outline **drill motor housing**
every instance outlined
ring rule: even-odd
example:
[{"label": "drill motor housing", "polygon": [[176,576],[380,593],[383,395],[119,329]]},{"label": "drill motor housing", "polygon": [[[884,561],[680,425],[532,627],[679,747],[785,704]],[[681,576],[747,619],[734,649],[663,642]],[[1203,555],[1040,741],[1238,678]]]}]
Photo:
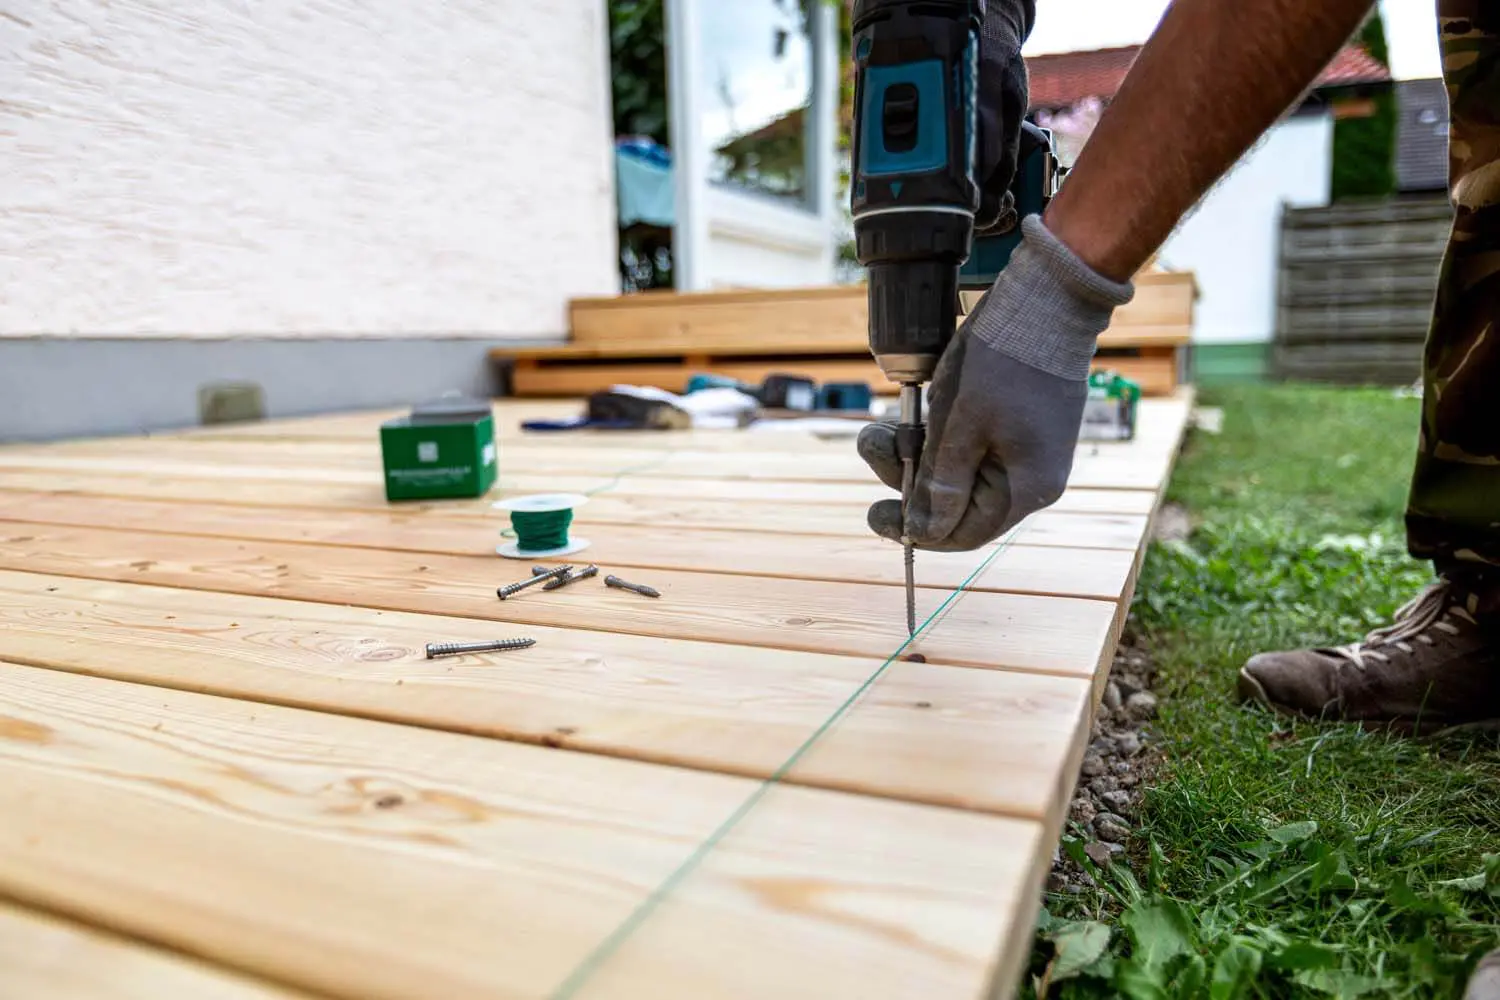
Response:
[{"label": "drill motor housing", "polygon": [[856,118],[852,155],[851,204],[858,261],[868,270],[870,348],[889,379],[902,385],[928,381],[938,358],[956,330],[960,270],[969,256],[981,197],[975,170],[977,146],[977,78],[982,6],[977,0],[857,0],[852,16]]}]

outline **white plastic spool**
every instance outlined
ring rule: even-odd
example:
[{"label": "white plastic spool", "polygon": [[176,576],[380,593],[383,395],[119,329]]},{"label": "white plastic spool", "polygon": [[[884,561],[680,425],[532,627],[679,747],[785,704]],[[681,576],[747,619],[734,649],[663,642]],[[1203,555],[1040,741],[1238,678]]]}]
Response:
[{"label": "white plastic spool", "polygon": [[[554,493],[515,497],[493,503],[492,508],[513,512],[544,513],[577,508],[587,503],[588,498],[581,494]],[[569,545],[548,550],[524,551],[519,548],[519,539],[512,540],[497,546],[496,553],[504,557],[514,559],[531,559],[564,556],[585,550],[591,545],[587,539],[570,535]]]}]

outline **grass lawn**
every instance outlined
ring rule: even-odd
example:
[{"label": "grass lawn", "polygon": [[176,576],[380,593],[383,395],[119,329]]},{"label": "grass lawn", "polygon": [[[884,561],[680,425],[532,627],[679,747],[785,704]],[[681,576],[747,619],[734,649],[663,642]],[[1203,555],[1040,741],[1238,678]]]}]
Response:
[{"label": "grass lawn", "polygon": [[1189,509],[1195,528],[1186,542],[1152,545],[1132,612],[1133,628],[1155,663],[1160,712],[1151,732],[1158,758],[1137,817],[1130,865],[1101,870],[1081,854],[1082,839],[1064,845],[1099,884],[1080,896],[1048,897],[1026,993],[1051,997],[1459,997],[1473,961],[1500,942],[1500,746],[1494,736],[1419,741],[1342,725],[1296,724],[1235,700],[1235,676],[1247,657],[1262,650],[1350,642],[1382,624],[1431,577],[1405,554],[1402,517],[1420,404],[1387,391],[1248,386],[1205,393],[1201,403],[1224,407],[1223,434],[1193,433],[1168,495]]}]

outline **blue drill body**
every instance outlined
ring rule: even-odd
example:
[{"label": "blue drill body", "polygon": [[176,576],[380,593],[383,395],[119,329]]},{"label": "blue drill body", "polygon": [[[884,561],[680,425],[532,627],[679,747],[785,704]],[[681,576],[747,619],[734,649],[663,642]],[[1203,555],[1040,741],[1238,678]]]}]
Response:
[{"label": "blue drill body", "polygon": [[[851,199],[857,258],[867,271],[869,342],[872,353],[887,378],[901,387],[901,409],[896,431],[897,456],[903,463],[903,502],[909,500],[925,437],[921,388],[932,376],[941,355],[956,331],[961,291],[989,288],[1019,242],[1019,216],[1044,209],[1056,173],[1049,135],[1026,122],[1022,127],[1020,158],[1011,191],[1013,209],[976,241],[976,216],[979,211],[977,73],[984,8],[981,0],[856,0],[852,19],[855,80]],[[908,629],[915,630],[913,547],[905,538]]]}]

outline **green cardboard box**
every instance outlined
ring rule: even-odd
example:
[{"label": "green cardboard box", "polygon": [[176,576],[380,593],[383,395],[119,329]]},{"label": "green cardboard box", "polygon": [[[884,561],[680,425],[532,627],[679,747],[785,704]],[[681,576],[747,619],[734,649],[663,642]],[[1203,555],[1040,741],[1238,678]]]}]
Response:
[{"label": "green cardboard box", "polygon": [[1110,370],[1093,370],[1088,379],[1088,393],[1079,440],[1094,441],[1128,441],[1134,438],[1138,408],[1141,392],[1139,385]]},{"label": "green cardboard box", "polygon": [[381,440],[387,500],[400,500],[475,497],[485,494],[494,484],[498,471],[492,410],[486,401],[451,396],[416,406],[408,416],[393,419],[381,425]]}]

